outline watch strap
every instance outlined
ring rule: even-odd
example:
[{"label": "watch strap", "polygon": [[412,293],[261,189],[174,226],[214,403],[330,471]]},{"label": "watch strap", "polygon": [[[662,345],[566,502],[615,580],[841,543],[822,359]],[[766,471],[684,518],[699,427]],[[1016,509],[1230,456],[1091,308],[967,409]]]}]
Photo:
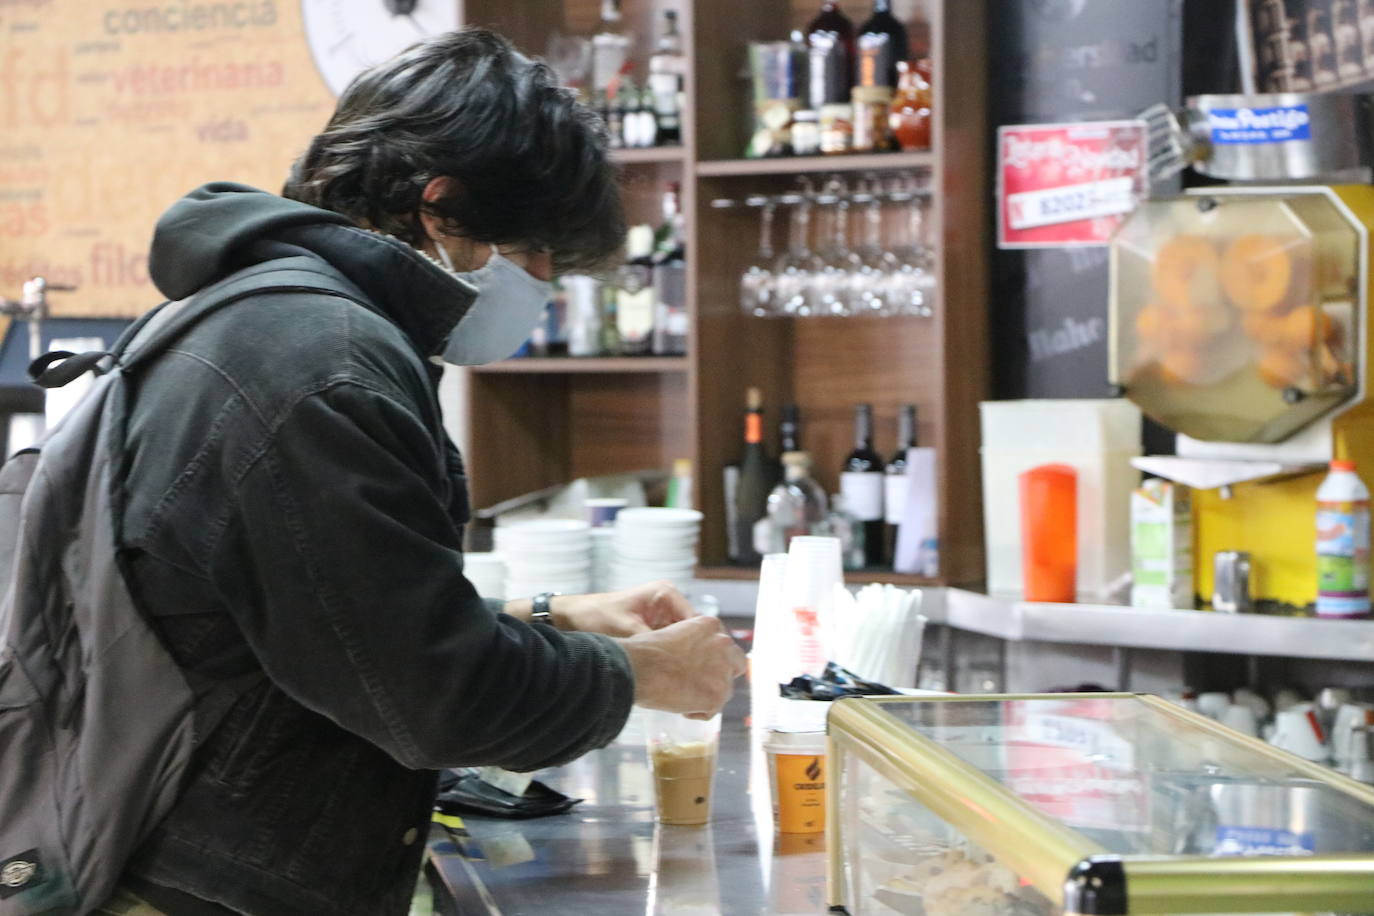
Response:
[{"label": "watch strap", "polygon": [[546,591],[535,595],[532,599],[531,623],[542,623],[554,627],[554,622],[551,607],[552,600],[559,593]]}]

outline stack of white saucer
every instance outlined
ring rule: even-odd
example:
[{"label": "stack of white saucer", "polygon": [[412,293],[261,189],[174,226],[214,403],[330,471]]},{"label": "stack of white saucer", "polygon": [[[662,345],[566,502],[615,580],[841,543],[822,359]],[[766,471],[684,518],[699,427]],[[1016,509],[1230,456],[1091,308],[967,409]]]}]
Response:
[{"label": "stack of white saucer", "polygon": [[591,528],[591,592],[596,593],[611,590],[613,560],[615,556],[615,529],[614,524]]},{"label": "stack of white saucer", "polygon": [[500,555],[493,552],[469,552],[464,554],[464,574],[476,589],[482,598],[505,599],[505,565]]},{"label": "stack of white saucer", "polygon": [[695,510],[671,508],[634,508],[620,511],[615,520],[615,555],[611,566],[610,589],[626,588],[664,578],[680,586],[692,578],[697,560],[697,551],[702,513]]},{"label": "stack of white saucer", "polygon": [[580,521],[544,519],[497,527],[495,534],[496,547],[506,566],[505,594],[506,598],[523,598],[547,591],[565,594],[579,594],[589,592],[591,583],[591,540],[588,524]]}]

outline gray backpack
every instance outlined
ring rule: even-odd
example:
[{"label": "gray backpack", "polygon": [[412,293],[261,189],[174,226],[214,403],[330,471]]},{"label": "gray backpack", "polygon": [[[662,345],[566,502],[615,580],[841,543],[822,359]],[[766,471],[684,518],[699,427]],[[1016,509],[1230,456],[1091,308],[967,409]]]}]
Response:
[{"label": "gray backpack", "polygon": [[102,372],[93,388],[39,446],[16,453],[0,472],[0,916],[89,913],[110,897],[132,853],[174,803],[192,752],[257,675],[241,681],[203,684],[177,665],[130,594],[120,568],[119,531],[123,430],[129,394],[126,378],[205,315],[245,296],[268,292],[312,292],[357,299],[336,277],[311,268],[315,262],[295,258],[246,269],[182,302],[165,304],[129,329],[111,353],[51,354],[34,365],[39,384],[55,388],[92,369]]}]

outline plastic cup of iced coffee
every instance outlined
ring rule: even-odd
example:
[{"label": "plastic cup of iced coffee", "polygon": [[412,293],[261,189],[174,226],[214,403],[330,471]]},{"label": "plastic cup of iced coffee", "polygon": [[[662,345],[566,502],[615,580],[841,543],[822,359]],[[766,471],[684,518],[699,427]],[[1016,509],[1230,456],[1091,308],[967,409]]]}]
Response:
[{"label": "plastic cup of iced coffee", "polygon": [[720,715],[704,721],[689,719],[682,715],[651,710],[646,717],[647,747],[650,765],[654,778],[658,819],[662,824],[691,826],[705,824],[709,819],[720,726]]}]

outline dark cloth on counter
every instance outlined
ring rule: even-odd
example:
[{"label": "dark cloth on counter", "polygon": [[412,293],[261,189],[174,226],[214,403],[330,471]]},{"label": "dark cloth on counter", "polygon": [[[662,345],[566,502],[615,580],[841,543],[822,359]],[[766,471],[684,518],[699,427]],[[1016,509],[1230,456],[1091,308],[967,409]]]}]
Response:
[{"label": "dark cloth on counter", "polygon": [[308,291],[255,294],[209,316],[138,374],[129,415],[124,485],[127,511],[119,530],[130,587],[181,665],[216,679],[266,675],[242,695],[197,752],[183,795],[132,860],[131,876],[255,916],[321,913],[378,916],[405,913],[416,881],[440,767],[486,765],[528,770],[562,763],[609,742],[624,725],[634,688],[625,652],[611,639],[522,624],[481,599],[464,575],[460,540],[469,512],[461,459],[443,430],[436,390],[439,371],[430,361],[472,300],[472,289],[407,245],[353,225],[341,216],[240,185],[218,183],[199,189],[173,206],[159,221],[149,261],[152,279],[169,299],[183,298],[241,268],[269,261],[329,274],[355,292],[359,303]]}]

